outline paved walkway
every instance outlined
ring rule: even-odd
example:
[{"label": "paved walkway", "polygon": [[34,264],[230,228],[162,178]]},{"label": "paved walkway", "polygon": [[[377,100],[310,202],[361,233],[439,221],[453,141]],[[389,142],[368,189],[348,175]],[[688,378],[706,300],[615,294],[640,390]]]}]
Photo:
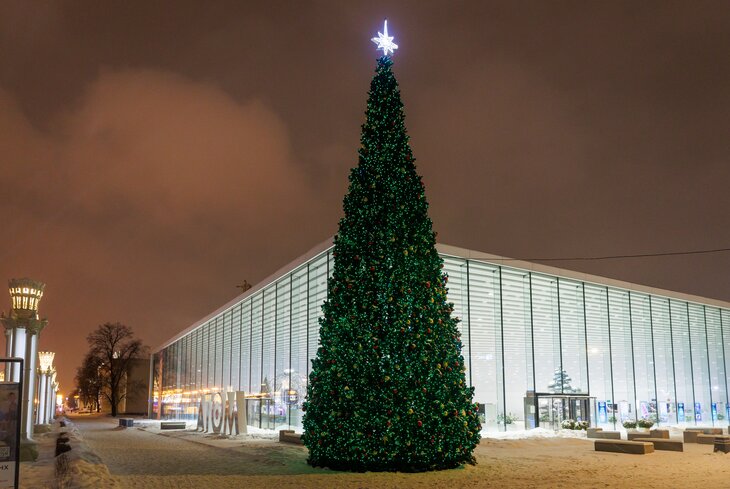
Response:
[{"label": "paved walkway", "polygon": [[684,452],[657,452],[644,456],[596,452],[591,440],[563,438],[538,438],[507,440],[484,439],[475,452],[478,464],[457,469],[413,474],[399,473],[352,473],[315,469],[306,465],[307,450],[303,447],[286,445],[268,440],[215,440],[213,436],[185,434],[181,432],[160,434],[137,429],[118,428],[114,419],[103,417],[82,417],[74,419],[87,443],[106,463],[119,488],[170,489],[310,488],[405,489],[504,488],[517,489],[581,487],[620,489],[640,487],[656,489],[694,487],[726,489],[730,478],[730,455],[714,453],[709,445],[687,444]]},{"label": "paved walkway", "polygon": [[122,487],[234,487],[245,482],[251,483],[257,476],[305,474],[315,472],[306,462],[306,450],[302,447],[282,445],[275,441],[262,440],[235,447],[221,448],[181,439],[182,433],[158,434],[135,428],[119,428],[117,420],[106,417],[78,417],[71,420],[76,424],[89,447],[102,458],[111,473]]}]

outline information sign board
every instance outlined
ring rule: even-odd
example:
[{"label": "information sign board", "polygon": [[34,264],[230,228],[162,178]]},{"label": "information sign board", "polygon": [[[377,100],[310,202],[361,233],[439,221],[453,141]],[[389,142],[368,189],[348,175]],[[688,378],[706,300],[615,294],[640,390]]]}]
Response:
[{"label": "information sign board", "polygon": [[11,375],[11,372],[18,373],[23,373],[23,359],[17,358],[0,358],[0,364],[5,364],[5,378],[9,381],[0,381],[0,489],[12,488],[17,489],[19,485],[19,455],[22,387],[22,375]]}]

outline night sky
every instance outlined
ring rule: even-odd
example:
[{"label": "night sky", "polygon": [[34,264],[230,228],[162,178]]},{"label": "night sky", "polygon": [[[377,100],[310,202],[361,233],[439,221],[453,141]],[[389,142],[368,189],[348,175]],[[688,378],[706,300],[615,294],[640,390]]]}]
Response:
[{"label": "night sky", "polygon": [[[62,392],[68,392],[86,347],[85,336],[101,322],[119,321],[130,325],[152,348],[237,295],[236,283],[257,282],[336,232],[349,171],[356,163],[367,93],[378,55],[371,40],[386,17],[399,48],[394,57],[411,140],[440,242],[516,258],[618,255],[730,247],[730,5],[726,2],[454,2],[307,2],[5,1],[0,2],[0,218],[4,235],[0,247],[0,281],[26,276],[47,282],[40,315],[50,318],[39,347],[56,351]],[[550,262],[559,267],[730,301],[730,252],[689,256],[585,262]],[[0,298],[0,309],[8,312],[11,300]]]}]

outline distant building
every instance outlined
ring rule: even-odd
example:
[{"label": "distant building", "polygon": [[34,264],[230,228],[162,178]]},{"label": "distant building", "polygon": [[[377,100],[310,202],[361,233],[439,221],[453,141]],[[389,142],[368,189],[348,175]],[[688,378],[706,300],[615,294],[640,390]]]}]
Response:
[{"label": "distant building", "polygon": [[[149,360],[141,358],[130,359],[129,366],[124,376],[120,390],[120,396],[122,399],[119,404],[118,409],[118,414],[147,414],[148,408],[149,376]],[[111,412],[111,407],[106,396],[102,396],[101,411],[106,413]]]},{"label": "distant building", "polygon": [[[485,431],[519,430],[538,426],[559,427],[563,419],[589,420],[592,425],[610,428],[623,421],[651,418],[661,424],[727,426],[730,413],[728,402],[728,371],[730,356],[730,303],[653,288],[444,245],[436,245],[448,274],[448,296],[460,320],[467,381],[475,388]],[[242,390],[248,394],[248,419],[250,425],[271,429],[289,425],[300,428],[308,375],[318,346],[319,319],[333,262],[330,240],[320,245],[214,312],[185,329],[158,348],[152,355],[150,403],[151,416],[163,418],[195,418],[200,397],[215,391]]]}]

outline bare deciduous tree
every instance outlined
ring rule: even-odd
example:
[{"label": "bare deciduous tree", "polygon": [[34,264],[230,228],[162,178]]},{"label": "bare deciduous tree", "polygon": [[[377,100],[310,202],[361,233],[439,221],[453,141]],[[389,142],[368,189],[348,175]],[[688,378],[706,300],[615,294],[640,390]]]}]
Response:
[{"label": "bare deciduous tree", "polygon": [[100,412],[100,397],[102,393],[103,385],[100,368],[102,363],[97,357],[87,352],[81,366],[77,368],[77,372],[75,377],[79,399],[84,405],[91,406],[96,412]]},{"label": "bare deciduous tree", "polygon": [[102,393],[110,403],[112,416],[116,416],[119,403],[125,398],[130,386],[122,392],[122,388],[126,379],[126,375],[133,359],[146,355],[147,349],[142,343],[140,339],[136,338],[131,328],[123,324],[117,323],[104,323],[86,337],[90,347],[89,355],[94,357],[99,363],[99,371],[102,384]]}]

